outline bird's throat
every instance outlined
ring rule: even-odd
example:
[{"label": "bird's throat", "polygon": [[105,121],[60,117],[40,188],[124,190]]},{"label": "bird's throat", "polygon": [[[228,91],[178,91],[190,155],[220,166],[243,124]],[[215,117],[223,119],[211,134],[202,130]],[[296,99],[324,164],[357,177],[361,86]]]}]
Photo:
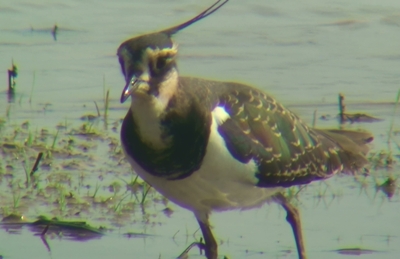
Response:
[{"label": "bird's throat", "polygon": [[158,91],[158,95],[149,94],[147,95],[142,93],[138,94],[132,94],[131,107],[131,113],[135,122],[138,127],[138,132],[143,140],[153,146],[153,148],[160,149],[164,148],[168,145],[169,141],[167,137],[163,136],[163,132],[161,122],[166,113],[166,112],[169,107],[170,101],[176,93],[178,88],[179,78],[176,69],[174,69],[167,74],[163,81],[162,81],[157,85]]}]

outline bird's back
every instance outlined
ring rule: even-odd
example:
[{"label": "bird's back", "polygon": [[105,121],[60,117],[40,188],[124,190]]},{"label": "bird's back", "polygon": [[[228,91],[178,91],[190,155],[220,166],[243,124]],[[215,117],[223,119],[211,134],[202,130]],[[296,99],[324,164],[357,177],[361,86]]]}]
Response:
[{"label": "bird's back", "polygon": [[362,168],[366,162],[365,155],[368,149],[367,145],[373,138],[370,133],[344,130],[322,130],[309,127],[293,113],[287,109],[266,93],[250,86],[237,83],[213,81],[204,79],[188,77],[180,77],[180,85],[181,95],[180,99],[185,99],[187,103],[193,100],[202,105],[205,113],[210,113],[217,107],[223,108],[226,113],[226,117],[218,126],[218,133],[224,138],[226,146],[232,156],[243,163],[254,160],[258,167],[256,175],[259,180],[257,185],[261,187],[289,186],[308,183],[314,180],[324,179],[340,171],[356,171]]}]

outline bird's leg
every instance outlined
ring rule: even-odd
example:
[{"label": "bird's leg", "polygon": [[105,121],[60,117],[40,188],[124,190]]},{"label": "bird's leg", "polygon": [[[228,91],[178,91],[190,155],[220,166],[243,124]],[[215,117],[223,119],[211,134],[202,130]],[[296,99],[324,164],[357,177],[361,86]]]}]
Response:
[{"label": "bird's leg", "polygon": [[195,242],[191,244],[179,255],[177,259],[186,259],[188,255],[188,253],[193,247],[197,246],[201,251],[204,250],[207,259],[217,259],[218,254],[217,247],[218,249],[217,243],[212,233],[208,220],[208,216],[204,217],[206,222],[202,222],[204,221],[198,219],[197,214],[196,216],[204,239],[204,243],[202,242],[202,238],[200,242]]},{"label": "bird's leg", "polygon": [[305,259],[307,258],[305,250],[302,232],[300,217],[299,212],[297,208],[291,204],[289,202],[285,196],[281,193],[274,195],[276,199],[286,211],[287,215],[286,219],[291,226],[293,231],[297,248],[299,259]]},{"label": "bird's leg", "polygon": [[206,258],[209,259],[217,259],[218,254],[217,243],[211,231],[210,224],[209,226],[208,219],[206,223],[205,223],[199,220],[198,221],[199,225],[202,232],[205,243],[205,249],[204,247]]}]

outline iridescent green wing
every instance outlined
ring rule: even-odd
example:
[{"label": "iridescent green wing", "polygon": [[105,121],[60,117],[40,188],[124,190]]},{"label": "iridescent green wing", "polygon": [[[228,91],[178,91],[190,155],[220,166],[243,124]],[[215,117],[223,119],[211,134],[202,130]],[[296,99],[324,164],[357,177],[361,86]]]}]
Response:
[{"label": "iridescent green wing", "polygon": [[286,187],[306,183],[315,180],[326,178],[342,169],[342,165],[338,153],[340,149],[337,145],[308,127],[295,115],[278,103],[271,97],[256,89],[244,85],[232,83],[219,97],[219,106],[224,108],[231,117],[218,127],[219,133],[223,136],[228,149],[235,158],[244,163],[254,160],[258,167],[256,175],[259,180],[258,185],[265,187],[282,186]]}]

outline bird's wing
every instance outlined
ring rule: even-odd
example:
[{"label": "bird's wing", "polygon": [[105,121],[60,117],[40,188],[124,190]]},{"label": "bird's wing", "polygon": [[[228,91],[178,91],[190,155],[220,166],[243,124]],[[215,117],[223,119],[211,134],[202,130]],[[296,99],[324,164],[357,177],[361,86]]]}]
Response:
[{"label": "bird's wing", "polygon": [[258,186],[265,187],[281,186],[285,187],[308,183],[314,180],[323,179],[328,177],[343,169],[342,160],[351,160],[351,158],[334,139],[328,137],[310,128],[294,114],[263,92],[245,85],[233,83],[228,83],[225,91],[220,92],[218,97],[219,101],[217,105],[224,108],[230,117],[219,126],[218,130],[225,140],[227,148],[235,158],[244,163],[254,160],[259,168],[256,175],[259,180]]}]

